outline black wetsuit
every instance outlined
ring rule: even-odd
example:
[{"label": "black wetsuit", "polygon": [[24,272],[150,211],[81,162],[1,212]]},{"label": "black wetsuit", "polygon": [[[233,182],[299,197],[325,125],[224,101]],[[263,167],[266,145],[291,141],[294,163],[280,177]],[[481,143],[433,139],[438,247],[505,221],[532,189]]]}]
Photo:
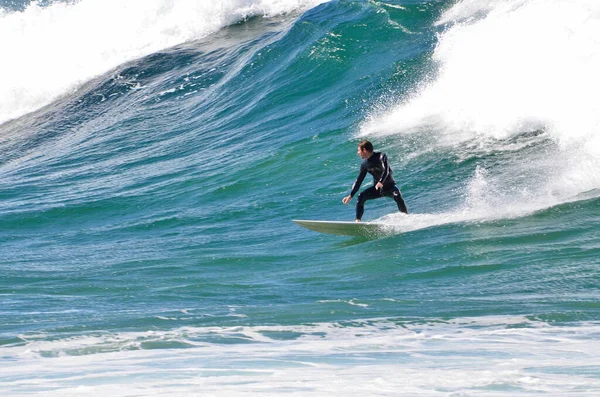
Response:
[{"label": "black wetsuit", "polygon": [[[361,165],[360,172],[352,187],[350,195],[352,198],[360,187],[367,173],[371,174],[374,179],[374,185],[366,189],[359,194],[358,201],[356,205],[356,219],[361,220],[364,212],[364,205],[366,201],[386,196],[394,199],[400,212],[408,213],[406,205],[392,175],[392,171],[386,155],[380,152],[375,152],[367,159],[365,159]],[[379,190],[374,187],[380,181],[384,186]]]}]

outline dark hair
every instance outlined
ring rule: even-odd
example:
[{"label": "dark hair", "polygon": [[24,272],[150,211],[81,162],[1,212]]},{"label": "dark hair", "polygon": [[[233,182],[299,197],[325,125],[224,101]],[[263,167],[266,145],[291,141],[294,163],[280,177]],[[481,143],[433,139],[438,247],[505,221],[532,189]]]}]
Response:
[{"label": "dark hair", "polygon": [[358,145],[358,146],[360,149],[364,149],[369,152],[373,152],[374,150],[373,144],[370,141],[366,140],[362,140]]}]

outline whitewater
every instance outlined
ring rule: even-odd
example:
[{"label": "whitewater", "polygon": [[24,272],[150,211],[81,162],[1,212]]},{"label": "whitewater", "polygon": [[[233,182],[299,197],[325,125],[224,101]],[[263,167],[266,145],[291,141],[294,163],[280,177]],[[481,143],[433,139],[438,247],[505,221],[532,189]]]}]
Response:
[{"label": "whitewater", "polygon": [[199,39],[226,26],[258,16],[272,16],[316,6],[320,1],[308,0],[253,1],[239,0],[210,2],[153,0],[149,1],[111,1],[87,0],[78,2],[53,2],[45,6],[32,1],[24,10],[17,12],[1,11],[0,35],[4,38],[0,51],[5,59],[16,60],[5,64],[0,85],[4,88],[0,104],[0,122],[14,118],[53,102],[60,96],[76,90],[89,80],[126,62],[183,43]]},{"label": "whitewater", "polygon": [[[0,368],[1,396],[165,396],[343,395],[354,396],[596,396],[600,391],[600,314],[599,292],[600,115],[597,98],[600,87],[600,5],[597,1],[537,0],[217,0],[37,1],[0,1]],[[298,227],[290,219],[353,220],[354,208],[341,203],[359,172],[356,144],[365,138],[387,154],[410,214],[397,213],[393,200],[368,201],[364,219],[385,224],[385,233],[367,239],[322,235]]]}]

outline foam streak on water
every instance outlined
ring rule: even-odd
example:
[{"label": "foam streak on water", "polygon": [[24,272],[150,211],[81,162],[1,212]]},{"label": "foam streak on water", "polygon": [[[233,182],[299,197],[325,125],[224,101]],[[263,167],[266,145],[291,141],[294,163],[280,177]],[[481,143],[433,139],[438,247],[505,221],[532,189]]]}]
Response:
[{"label": "foam streak on water", "polygon": [[[4,348],[3,356],[19,358],[19,364],[6,363],[0,381],[0,389],[9,392],[19,390],[45,390],[47,396],[94,395],[110,393],[116,396],[182,394],[196,388],[198,394],[221,396],[239,395],[288,394],[310,396],[333,394],[353,395],[397,395],[398,390],[411,395],[445,396],[449,393],[489,396],[517,393],[523,396],[543,394],[557,396],[575,392],[583,397],[600,393],[600,351],[589,342],[600,334],[600,325],[591,323],[577,327],[550,326],[521,317],[488,318],[466,318],[425,324],[406,320],[376,319],[334,324],[319,324],[299,326],[282,326],[187,328],[170,331],[74,338],[58,343],[48,342],[30,343],[26,348]],[[181,350],[139,350],[141,345],[168,341],[188,344],[188,348]],[[216,342],[219,337],[223,341],[243,340],[247,343],[224,344]],[[55,356],[41,363],[37,358],[40,354]],[[89,354],[104,349],[107,353]],[[69,356],[61,355],[69,350]]]}]

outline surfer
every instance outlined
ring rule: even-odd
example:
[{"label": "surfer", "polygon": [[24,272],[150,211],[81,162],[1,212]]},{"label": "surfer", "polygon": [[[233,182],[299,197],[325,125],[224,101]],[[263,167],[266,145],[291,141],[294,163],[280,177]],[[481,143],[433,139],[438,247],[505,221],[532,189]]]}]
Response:
[{"label": "surfer", "polygon": [[368,200],[384,197],[392,197],[395,201],[400,211],[407,214],[408,210],[400,191],[392,175],[392,171],[385,153],[375,152],[372,143],[367,140],[363,140],[358,145],[358,155],[364,160],[361,165],[360,171],[349,195],[343,198],[342,202],[347,205],[359,189],[367,173],[371,174],[374,179],[374,185],[366,189],[359,194],[356,206],[356,222],[360,222],[364,212],[364,204]]}]

